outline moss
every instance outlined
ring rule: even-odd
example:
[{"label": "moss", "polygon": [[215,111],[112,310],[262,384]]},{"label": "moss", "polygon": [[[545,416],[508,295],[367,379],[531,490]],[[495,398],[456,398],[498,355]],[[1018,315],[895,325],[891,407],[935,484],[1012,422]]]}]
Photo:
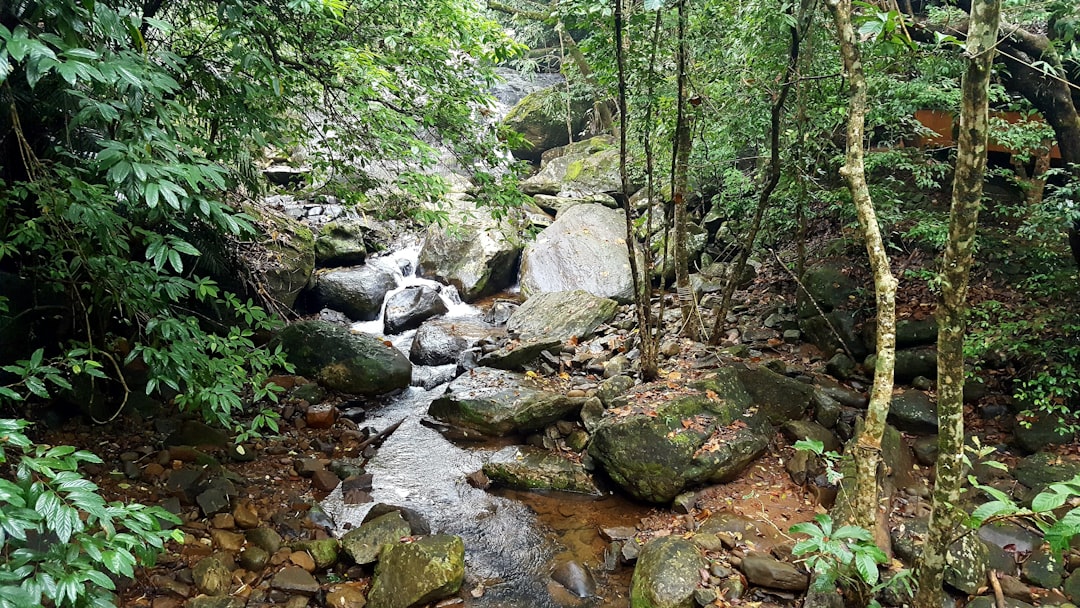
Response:
[{"label": "moss", "polygon": [[566,169],[565,176],[567,181],[572,181],[578,179],[581,175],[584,169],[584,160],[575,160],[568,165]]}]

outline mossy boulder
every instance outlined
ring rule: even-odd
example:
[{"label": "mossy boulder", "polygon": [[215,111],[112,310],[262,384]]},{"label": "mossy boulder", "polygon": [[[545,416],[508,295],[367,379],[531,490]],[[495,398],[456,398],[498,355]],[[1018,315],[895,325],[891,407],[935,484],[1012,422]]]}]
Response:
[{"label": "mossy boulder", "polygon": [[[503,120],[503,125],[523,137],[525,145],[515,147],[511,151],[517,159],[538,162],[543,152],[569,143],[569,134],[567,122],[566,84],[560,83],[531,93],[520,100],[510,111]],[[572,99],[569,110],[572,130],[576,134],[583,129],[586,115],[589,105],[578,99]]]},{"label": "mossy boulder", "polygon": [[326,223],[320,230],[315,239],[315,255],[316,263],[321,267],[329,267],[352,266],[363,264],[367,256],[367,250],[365,244],[361,225],[354,222],[335,222]]},{"label": "mossy boulder", "polygon": [[846,261],[824,261],[806,268],[801,279],[803,289],[799,290],[797,298],[797,309],[800,318],[807,318],[830,312],[846,305],[857,292],[857,282],[846,273]]},{"label": "mossy boulder", "polygon": [[771,424],[781,424],[787,421],[801,419],[810,407],[814,392],[813,386],[774,372],[764,367],[735,367],[738,378],[749,394],[753,403]]},{"label": "mossy boulder", "polygon": [[524,432],[537,430],[570,414],[580,408],[580,402],[553,391],[547,390],[523,374],[487,368],[478,368],[459,377],[449,384],[444,394],[433,401],[428,410],[429,415],[459,428],[470,429],[486,435],[501,436],[514,432]]},{"label": "mossy boulder", "polygon": [[377,395],[408,387],[411,379],[412,366],[408,359],[391,345],[373,336],[351,333],[345,328],[324,321],[310,320],[292,324],[283,329],[276,338],[286,355],[288,361],[296,367],[297,373],[316,380],[327,388],[347,393],[363,395]]},{"label": "mossy boulder", "polygon": [[317,305],[342,312],[353,321],[369,321],[379,318],[386,295],[398,285],[394,275],[384,268],[373,265],[364,265],[344,269],[334,269],[317,273],[315,283],[314,294]]},{"label": "mossy boulder", "polygon": [[448,597],[458,592],[463,582],[465,566],[464,560],[465,554],[463,541],[459,536],[435,535],[425,537],[409,542],[387,546],[380,558],[367,599],[369,608],[407,608],[424,604]]},{"label": "mossy boulder", "polygon": [[1048,452],[1038,452],[1020,460],[1012,471],[1016,480],[1036,492],[1040,492],[1051,484],[1067,481],[1080,473],[1080,462],[1066,459],[1061,456]]},{"label": "mossy boulder", "polygon": [[601,324],[611,321],[619,307],[615,300],[594,295],[584,290],[575,290],[544,293],[533,296],[513,312],[507,322],[506,327],[508,332],[524,340],[533,341],[556,340],[562,342],[575,338],[580,340],[590,337]]},{"label": "mossy boulder", "polygon": [[559,150],[559,155],[544,163],[539,172],[521,183],[522,190],[528,194],[565,195],[577,198],[590,195],[617,192],[621,191],[621,178],[619,172],[619,150],[616,142],[612,136],[600,136],[567,145]]},{"label": "mossy boulder", "polygon": [[580,462],[576,462],[562,455],[545,450],[528,446],[509,446],[494,454],[483,466],[483,473],[495,483],[516,489],[531,490],[553,490],[598,495],[600,492]]},{"label": "mossy boulder", "polygon": [[373,563],[378,560],[380,554],[385,547],[398,543],[401,538],[409,536],[411,532],[410,526],[398,511],[392,511],[375,518],[348,532],[342,537],[341,542],[342,549],[359,565]]},{"label": "mossy boulder", "polygon": [[630,608],[695,608],[694,594],[701,576],[700,572],[707,564],[693,543],[679,536],[668,536],[651,540],[642,547],[631,579]]}]

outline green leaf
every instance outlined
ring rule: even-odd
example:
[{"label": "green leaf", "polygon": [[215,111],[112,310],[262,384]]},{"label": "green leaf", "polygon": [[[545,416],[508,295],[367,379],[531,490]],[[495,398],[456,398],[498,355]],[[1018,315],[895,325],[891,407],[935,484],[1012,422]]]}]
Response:
[{"label": "green leaf", "polygon": [[838,529],[833,533],[832,537],[839,540],[844,539],[859,540],[867,542],[873,542],[873,537],[870,531],[857,526],[845,525]]},{"label": "green leaf", "polygon": [[854,562],[856,570],[863,581],[872,587],[877,583],[879,575],[877,564],[873,558],[867,553],[860,552],[855,554]]},{"label": "green leaf", "polygon": [[980,525],[988,519],[995,516],[1015,511],[1016,507],[1010,503],[995,500],[982,504],[971,513],[971,521]]},{"label": "green leaf", "polygon": [[1053,510],[1063,506],[1068,498],[1068,494],[1056,491],[1053,485],[1050,489],[1039,494],[1032,500],[1032,510],[1039,513]]},{"label": "green leaf", "polygon": [[49,393],[43,381],[39,378],[32,376],[25,378],[25,385],[29,391],[40,398],[47,399],[50,397]]},{"label": "green leaf", "polygon": [[793,534],[806,534],[813,538],[823,538],[824,536],[822,529],[810,522],[804,522],[793,525],[789,528],[789,532]]}]

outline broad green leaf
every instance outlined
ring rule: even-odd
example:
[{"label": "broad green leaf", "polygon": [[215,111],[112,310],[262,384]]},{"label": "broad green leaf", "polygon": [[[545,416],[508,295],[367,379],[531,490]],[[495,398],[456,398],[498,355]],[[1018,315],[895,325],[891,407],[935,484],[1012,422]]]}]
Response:
[{"label": "broad green leaf", "polygon": [[879,575],[877,564],[873,558],[867,553],[860,552],[855,555],[854,562],[857,571],[864,582],[871,586],[877,583]]}]

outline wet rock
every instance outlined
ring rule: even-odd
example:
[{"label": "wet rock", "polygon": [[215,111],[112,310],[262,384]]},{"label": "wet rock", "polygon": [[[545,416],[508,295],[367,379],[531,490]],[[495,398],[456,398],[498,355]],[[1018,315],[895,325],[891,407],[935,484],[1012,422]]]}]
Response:
[{"label": "wet rock", "polygon": [[692,542],[677,536],[669,536],[651,540],[642,548],[631,580],[630,601],[632,606],[644,608],[694,608],[694,595],[700,576],[699,571],[707,565]]},{"label": "wet rock", "polygon": [[771,430],[757,422],[742,428],[728,428],[735,420],[744,420],[744,409],[722,395],[708,392],[682,396],[648,404],[655,412],[605,418],[594,430],[589,452],[615,482],[636,498],[655,503],[667,503],[689,486],[702,483],[717,483],[733,478],[762,453],[769,443]]},{"label": "wet rock", "polygon": [[791,420],[782,424],[782,430],[785,436],[793,443],[800,440],[814,440],[822,442],[826,451],[834,451],[839,452],[841,445],[839,440],[833,433],[823,426],[814,422],[803,420]]},{"label": "wet rock", "polygon": [[198,561],[192,570],[193,581],[199,592],[211,596],[220,596],[228,593],[231,580],[231,571],[215,557],[205,557]]},{"label": "wet rock", "polygon": [[581,464],[556,453],[527,446],[509,446],[494,454],[483,466],[483,473],[494,483],[518,489],[531,490],[555,490],[600,495],[599,490]]},{"label": "wet rock", "polygon": [[629,257],[625,240],[625,221],[621,210],[615,210],[596,204],[575,205],[560,214],[554,223],[539,234],[533,242],[527,245],[522,255],[520,281],[522,293],[529,298],[544,293],[582,290],[602,298],[610,298],[624,304],[633,301],[633,284],[629,266]]},{"label": "wet rock", "polygon": [[452,200],[448,209],[450,222],[456,229],[433,224],[429,227],[419,257],[419,275],[454,286],[464,301],[471,302],[509,287],[515,280],[516,264],[521,251],[520,238],[516,227],[510,218],[493,219],[488,209],[479,207],[471,200]]},{"label": "wet rock", "polygon": [[812,386],[776,373],[763,367],[753,368],[736,368],[738,378],[751,398],[752,402],[768,420],[771,424],[781,424],[787,421],[801,419],[809,408],[814,390]]},{"label": "wet rock", "polygon": [[372,336],[350,333],[347,329],[321,321],[301,321],[288,326],[280,332],[276,340],[282,347],[289,362],[296,366],[297,371],[307,376],[317,378],[320,383],[331,389],[353,394],[370,395],[382,394],[409,386],[412,368],[408,360],[392,346]]},{"label": "wet rock", "polygon": [[454,380],[443,395],[433,401],[428,410],[429,415],[455,426],[475,430],[483,434],[501,436],[516,431],[527,431],[538,430],[577,409],[581,404],[562,395],[538,388],[534,382],[522,374],[484,368],[478,368]]},{"label": "wet rock", "polygon": [[572,128],[568,131],[565,109],[565,84],[560,83],[530,93],[517,102],[502,121],[502,125],[521,135],[525,144],[511,150],[516,159],[539,163],[543,152],[569,144],[569,132],[578,133],[584,128],[586,114],[590,106],[579,99],[573,100],[570,108],[571,124]]},{"label": "wet rock", "polygon": [[377,561],[381,552],[388,546],[411,534],[409,524],[404,520],[399,512],[394,511],[378,517],[346,533],[341,539],[341,547],[359,566]]},{"label": "wet rock", "polygon": [[288,393],[290,397],[297,400],[305,401],[312,405],[319,404],[327,398],[326,390],[315,382],[308,382],[298,386]]},{"label": "wet rock", "polygon": [[573,559],[561,562],[552,572],[551,578],[579,598],[596,597],[596,582],[590,570],[585,566]]},{"label": "wet rock", "polygon": [[1021,579],[1029,583],[1047,589],[1054,589],[1061,585],[1065,571],[1060,557],[1056,556],[1047,548],[1041,546],[1034,549],[1024,562],[1021,569]]},{"label": "wet rock", "polygon": [[434,601],[453,595],[460,589],[464,576],[464,545],[461,537],[446,535],[435,535],[421,538],[413,542],[390,545],[380,558],[368,597],[368,607],[373,608],[403,608]]},{"label": "wet rock", "polygon": [[227,530],[216,530],[211,530],[211,537],[213,545],[225,551],[236,552],[240,550],[244,543],[245,539],[244,535],[226,531]]},{"label": "wet rock", "polygon": [[819,424],[828,429],[834,429],[839,420],[842,410],[842,406],[840,402],[831,397],[820,387],[815,387],[812,399],[815,415],[815,419]]},{"label": "wet rock", "polygon": [[238,562],[241,567],[251,572],[260,572],[268,564],[271,554],[262,548],[255,545],[248,545],[238,554]]},{"label": "wet rock", "polygon": [[385,310],[384,332],[388,334],[394,334],[417,328],[426,320],[448,312],[448,308],[436,290],[427,286],[410,286],[394,294],[387,299]]},{"label": "wet rock", "polygon": [[477,361],[481,366],[514,371],[522,371],[526,365],[535,361],[542,353],[550,351],[557,351],[562,344],[562,340],[552,339],[529,339],[518,341],[513,341],[497,350],[484,355]]},{"label": "wet rock", "polygon": [[316,264],[320,267],[345,267],[363,264],[367,256],[363,233],[365,226],[355,221],[335,221],[324,224],[315,238],[314,250]]},{"label": "wet rock", "polygon": [[743,557],[740,567],[750,584],[770,588],[797,592],[806,590],[809,585],[809,576],[791,564],[777,560],[767,555],[761,554],[751,554]]},{"label": "wet rock", "polygon": [[[966,594],[975,594],[986,582],[986,573],[989,567],[989,552],[985,543],[975,535],[968,534],[950,545],[945,573],[945,583],[951,587]],[[906,519],[889,531],[894,554],[905,563],[914,564],[921,551],[927,535],[927,518]]]},{"label": "wet rock", "polygon": [[396,287],[396,279],[391,273],[381,267],[369,264],[349,269],[327,271],[317,275],[314,293],[317,306],[337,310],[345,314],[353,321],[370,321],[378,318],[387,293]]},{"label": "wet rock", "polygon": [[226,434],[201,422],[193,420],[186,420],[181,423],[180,428],[166,437],[164,443],[166,447],[178,446],[207,447],[225,449],[232,443]]},{"label": "wet rock", "polygon": [[1071,443],[1074,439],[1075,435],[1069,422],[1062,414],[1058,413],[1049,414],[1040,412],[1034,419],[1028,419],[1021,423],[1017,423],[1013,431],[1013,437],[1020,448],[1029,453],[1038,452],[1052,445],[1059,445]]},{"label": "wet rock", "polygon": [[289,593],[295,593],[307,596],[315,595],[320,590],[320,585],[310,573],[299,566],[291,565],[285,567],[275,575],[271,581],[271,587]]},{"label": "wet rock", "polygon": [[331,428],[336,420],[338,415],[338,410],[333,405],[315,405],[309,407],[305,414],[305,419],[307,427],[317,429],[324,429]]},{"label": "wet rock", "polygon": [[1013,471],[1016,480],[1036,492],[1040,492],[1051,484],[1066,481],[1080,473],[1080,462],[1069,460],[1049,452],[1039,452],[1021,459]]},{"label": "wet rock", "polygon": [[399,513],[409,525],[410,530],[412,535],[426,535],[431,533],[429,524],[419,512],[413,509],[406,507],[382,503],[378,503],[370,509],[363,523],[367,523],[388,513],[395,512]]},{"label": "wet rock", "polygon": [[462,352],[472,347],[483,338],[492,334],[493,329],[486,324],[462,320],[451,321],[436,319],[424,323],[415,334],[410,350],[410,360],[418,365],[435,366],[457,363]]},{"label": "wet rock", "polygon": [[367,602],[365,594],[366,588],[366,584],[350,582],[332,585],[328,588],[326,596],[326,606],[334,608],[364,608]]},{"label": "wet rock", "polygon": [[278,532],[270,528],[257,528],[246,531],[245,535],[247,541],[252,545],[261,548],[271,555],[275,553],[281,548],[282,542],[282,538]]},{"label": "wet rock", "polygon": [[[897,383],[909,382],[918,376],[937,377],[937,355],[935,347],[917,347],[919,348],[901,349],[896,351],[894,376]],[[864,367],[869,370],[873,370],[876,359],[875,355],[870,355],[864,362]]]},{"label": "wet rock", "polygon": [[893,396],[889,410],[888,421],[901,431],[917,434],[933,434],[937,432],[938,421],[936,404],[922,391],[914,390],[908,390]]},{"label": "wet rock", "polygon": [[305,552],[310,555],[316,568],[321,569],[326,569],[331,567],[337,562],[340,546],[340,542],[334,538],[328,538],[326,539],[302,541],[292,544],[293,549]]},{"label": "wet rock", "polygon": [[[234,597],[197,596],[188,600],[184,605],[185,608],[242,608],[246,605],[242,599]],[[158,604],[154,603],[153,608],[158,608]]]},{"label": "wet rock", "polygon": [[526,340],[555,340],[565,342],[574,338],[581,340],[590,337],[601,324],[608,322],[613,318],[617,310],[617,303],[611,299],[595,296],[583,290],[568,291],[536,294],[520,306],[508,320],[506,328],[510,334]]},{"label": "wet rock", "polygon": [[315,472],[312,478],[312,486],[319,491],[329,492],[335,489],[341,481],[337,475],[330,471],[324,469]]}]

